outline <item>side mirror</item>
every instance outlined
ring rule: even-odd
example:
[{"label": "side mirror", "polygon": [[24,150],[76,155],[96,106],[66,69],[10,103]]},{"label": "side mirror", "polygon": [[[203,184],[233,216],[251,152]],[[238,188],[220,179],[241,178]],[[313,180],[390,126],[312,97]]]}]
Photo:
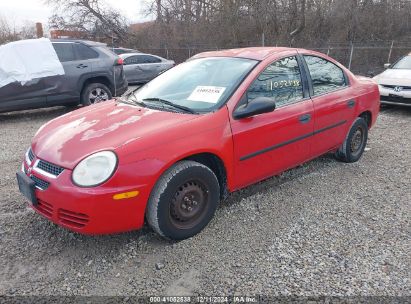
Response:
[{"label": "side mirror", "polygon": [[385,69],[387,69],[391,67],[391,64],[389,63],[385,63],[384,66]]},{"label": "side mirror", "polygon": [[249,102],[240,106],[235,110],[233,115],[235,119],[240,119],[253,116],[260,114],[271,112],[276,108],[275,100],[273,98],[265,97],[257,97]]}]

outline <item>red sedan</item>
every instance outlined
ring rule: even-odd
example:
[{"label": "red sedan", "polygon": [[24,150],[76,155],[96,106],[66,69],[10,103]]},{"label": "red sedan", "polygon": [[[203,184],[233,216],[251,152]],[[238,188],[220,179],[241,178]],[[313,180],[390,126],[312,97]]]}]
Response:
[{"label": "red sedan", "polygon": [[173,239],[184,239],[199,233],[211,220],[220,201],[232,192],[282,172],[328,152],[334,152],[337,158],[345,162],[357,162],[362,155],[367,142],[368,130],[376,121],[380,106],[378,86],[370,79],[358,77],[334,60],[320,53],[302,49],[280,48],[248,48],[202,53],[164,73],[134,92],[122,98],[80,109],[48,122],[36,134],[17,175],[20,190],[36,211],[59,225],[80,233],[91,234],[113,233],[142,228],[145,218],[152,228],[162,236]]}]

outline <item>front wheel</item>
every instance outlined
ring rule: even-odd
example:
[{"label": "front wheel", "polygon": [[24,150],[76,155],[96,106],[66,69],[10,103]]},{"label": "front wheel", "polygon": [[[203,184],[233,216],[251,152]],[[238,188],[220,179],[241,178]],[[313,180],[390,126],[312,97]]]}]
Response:
[{"label": "front wheel", "polygon": [[211,169],[199,163],[192,161],[182,161],[177,163],[162,175],[153,189],[147,205],[146,217],[149,224],[155,231],[164,237],[177,240],[185,239],[193,236],[200,232],[211,220],[218,206],[220,190],[217,178]]},{"label": "front wheel", "polygon": [[358,117],[352,125],[342,146],[337,150],[336,154],[336,158],[340,160],[348,163],[352,163],[358,161],[361,157],[363,153],[367,143],[368,135],[368,126],[366,121],[362,118]]},{"label": "front wheel", "polygon": [[103,84],[99,83],[91,83],[86,86],[83,90],[81,96],[81,103],[85,106],[105,101],[113,98],[111,92],[108,87]]}]

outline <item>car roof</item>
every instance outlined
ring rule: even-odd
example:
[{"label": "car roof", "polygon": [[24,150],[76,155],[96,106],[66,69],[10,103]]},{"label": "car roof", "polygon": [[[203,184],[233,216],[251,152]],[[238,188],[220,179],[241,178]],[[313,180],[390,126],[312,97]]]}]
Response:
[{"label": "car roof", "polygon": [[73,42],[85,44],[85,45],[93,47],[96,46],[106,46],[106,44],[104,43],[94,41],[78,39],[51,39],[51,42]]},{"label": "car roof", "polygon": [[135,49],[120,47],[114,47],[114,49],[123,50],[130,50],[135,51]]},{"label": "car roof", "polygon": [[129,57],[131,56],[133,56],[138,55],[136,56],[146,55],[155,57],[162,58],[162,57],[156,55],[145,53],[123,53],[125,54],[120,54],[119,56],[124,59]]},{"label": "car roof", "polygon": [[227,49],[228,50],[211,51],[200,53],[191,58],[214,57],[234,57],[251,59],[258,60],[263,60],[268,57],[276,53],[294,50],[304,50],[302,49],[291,48],[285,47],[247,47],[249,48]]}]

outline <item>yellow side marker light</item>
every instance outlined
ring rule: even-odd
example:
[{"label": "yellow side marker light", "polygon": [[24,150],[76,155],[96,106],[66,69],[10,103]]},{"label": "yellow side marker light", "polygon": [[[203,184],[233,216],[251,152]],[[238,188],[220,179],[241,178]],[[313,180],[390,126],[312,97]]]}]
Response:
[{"label": "yellow side marker light", "polygon": [[130,191],[132,192],[127,192],[115,194],[113,197],[114,200],[118,200],[131,198],[135,197],[139,195],[139,191]]}]

